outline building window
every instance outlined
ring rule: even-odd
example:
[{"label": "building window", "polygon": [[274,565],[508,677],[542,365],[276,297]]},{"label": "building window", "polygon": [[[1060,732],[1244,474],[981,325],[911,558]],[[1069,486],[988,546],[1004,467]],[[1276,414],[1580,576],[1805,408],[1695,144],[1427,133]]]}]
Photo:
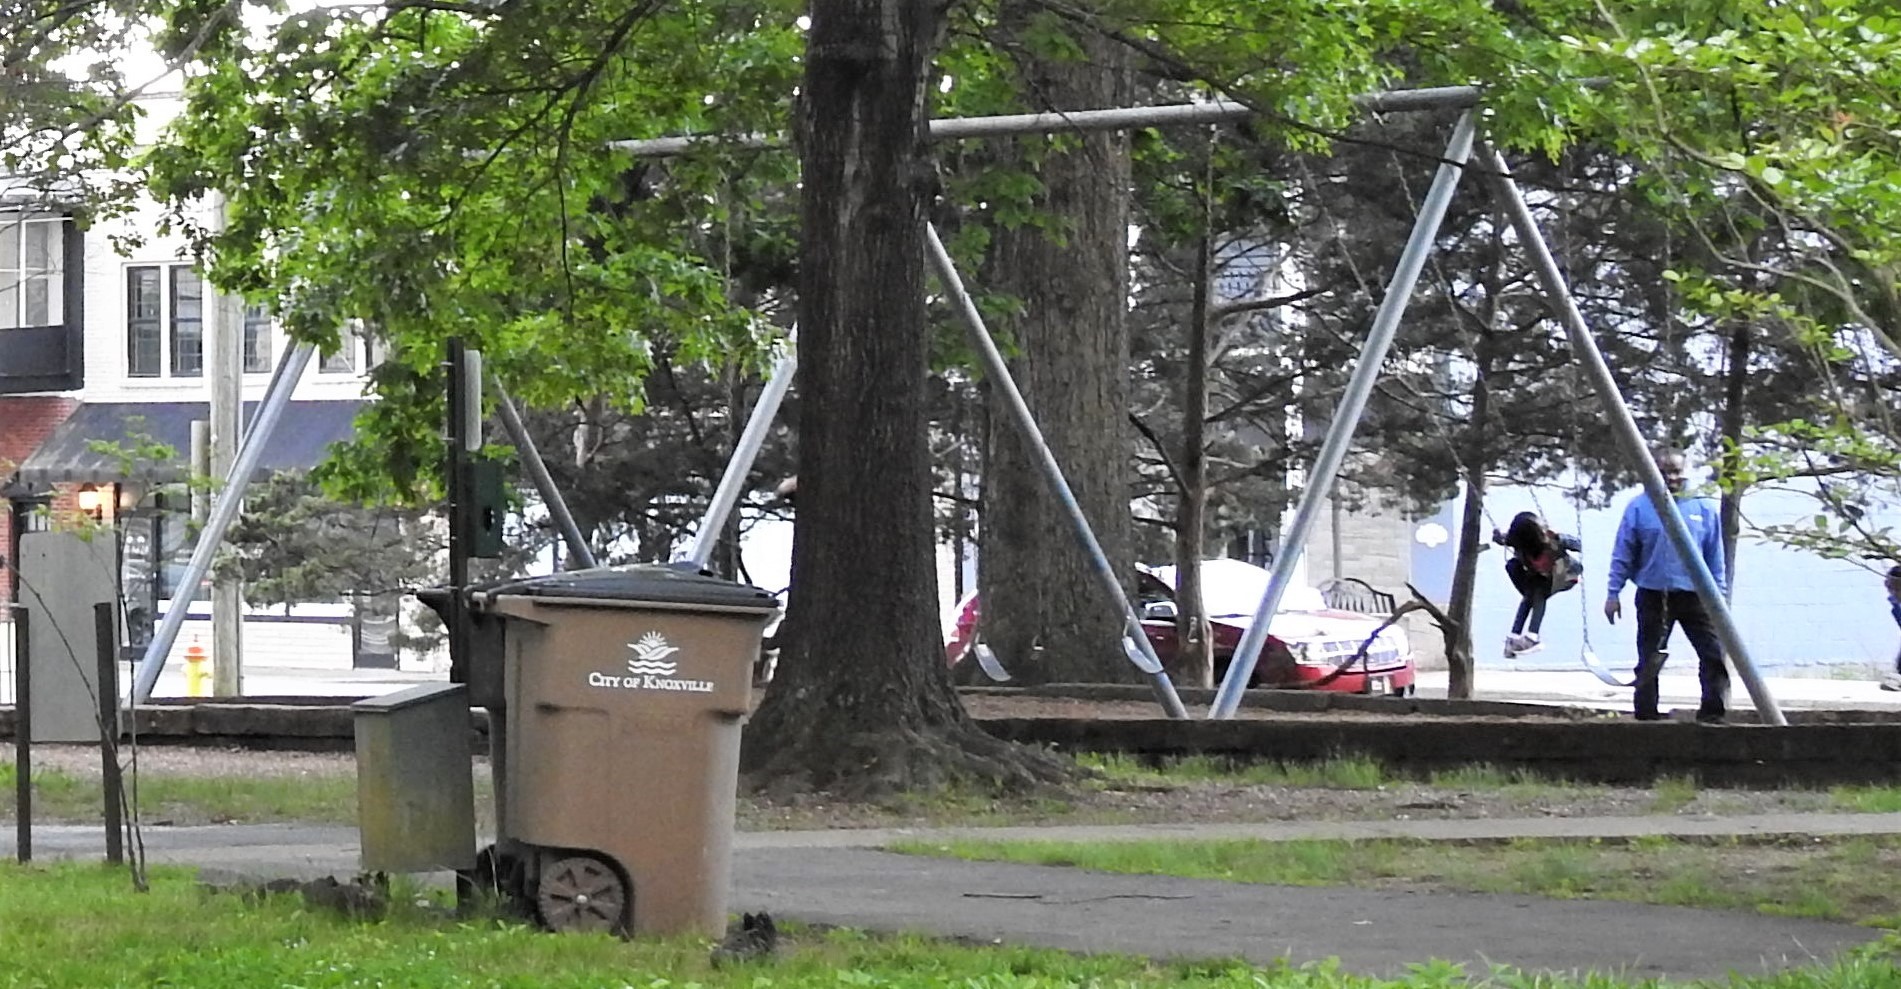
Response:
[{"label": "building window", "polygon": [[339,331],[339,345],[337,350],[323,354],[319,368],[320,373],[353,374],[357,372],[359,355],[364,349],[363,339],[355,325],[347,325]]},{"label": "building window", "polygon": [[202,377],[204,360],[203,311],[204,296],[202,280],[196,272],[182,266],[173,266],[171,270],[170,320],[171,372],[174,377]]},{"label": "building window", "polygon": [[161,281],[164,269],[154,266],[128,268],[127,308],[128,312],[128,375],[135,377],[155,377],[161,374],[163,341],[161,320],[163,296]]},{"label": "building window", "polygon": [[[205,324],[209,287],[192,265],[186,264],[132,266],[127,269],[126,319],[127,337],[127,374],[132,377],[157,377],[202,378],[205,365]],[[261,331],[254,327],[248,311],[244,321],[244,371],[269,370],[269,318]],[[261,355],[253,356],[254,345],[262,348]]]},{"label": "building window", "polygon": [[245,310],[243,324],[243,346],[242,365],[244,373],[259,373],[271,371],[272,366],[272,320],[268,309],[261,305],[250,305]]},{"label": "building window", "polygon": [[64,220],[58,217],[13,213],[0,215],[0,329],[63,325],[63,300]]}]

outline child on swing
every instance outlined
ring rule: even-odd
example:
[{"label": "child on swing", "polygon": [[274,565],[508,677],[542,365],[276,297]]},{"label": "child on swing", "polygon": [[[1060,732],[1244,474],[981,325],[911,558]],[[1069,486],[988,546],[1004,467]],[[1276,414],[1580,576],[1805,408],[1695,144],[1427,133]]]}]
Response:
[{"label": "child on swing", "polygon": [[1505,531],[1493,530],[1493,542],[1511,549],[1513,554],[1505,563],[1506,573],[1521,596],[1510,633],[1505,640],[1504,657],[1508,658],[1542,649],[1539,633],[1549,596],[1575,587],[1584,568],[1569,552],[1581,552],[1581,543],[1576,537],[1559,533],[1547,527],[1534,512],[1520,512]]}]

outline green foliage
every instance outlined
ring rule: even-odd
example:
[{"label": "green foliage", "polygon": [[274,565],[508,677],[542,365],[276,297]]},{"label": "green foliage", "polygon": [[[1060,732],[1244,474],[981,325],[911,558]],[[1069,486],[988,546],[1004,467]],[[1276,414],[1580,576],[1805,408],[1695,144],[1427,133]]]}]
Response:
[{"label": "green foliage", "polygon": [[1673,276],[1686,320],[1755,327],[1785,344],[1784,360],[1750,365],[1769,375],[1794,368],[1805,402],[1752,422],[1725,482],[1733,491],[1769,482],[1813,495],[1824,518],[1812,526],[1773,526],[1764,536],[1803,549],[1882,562],[1901,558],[1893,537],[1862,522],[1901,506],[1892,468],[1900,435],[1890,410],[1897,405],[1896,367],[1901,359],[1901,309],[1896,265],[1901,254],[1901,160],[1895,149],[1901,121],[1901,38],[1890,10],[1854,0],[1805,0],[1789,4],[1707,7],[1685,3],[1629,3],[1608,6],[1600,23],[1564,38],[1578,58],[1609,79],[1580,125],[1642,161],[1651,203],[1683,238],[1685,262]]},{"label": "green foliage", "polygon": [[[1612,989],[1633,984],[1606,974],[1532,975],[1502,968],[1477,976],[1450,962],[1421,959],[1398,979],[1378,979],[1344,972],[1337,963],[1257,966],[1234,960],[1157,962],[1121,955],[1088,955],[1021,947],[974,947],[922,938],[784,925],[781,956],[768,963],[712,967],[704,940],[686,938],[623,940],[602,936],[550,936],[513,923],[451,920],[437,898],[396,887],[403,900],[387,920],[358,923],[305,907],[295,896],[275,896],[252,905],[239,896],[207,892],[185,869],[155,869],[150,893],[133,894],[119,873],[90,864],[25,868],[0,862],[0,953],[15,961],[9,974],[46,989],[74,989],[127,982],[219,988],[266,985],[482,985],[568,989],[626,986],[644,989],[803,989],[827,986],[964,986],[973,989],[1054,989],[1071,986],[1129,987],[1172,986],[1190,989],[1420,989],[1473,984],[1515,987]],[[1731,980],[1736,989],[1815,989],[1895,983],[1894,944],[1881,942],[1824,965]]]},{"label": "green foliage", "polygon": [[1865,813],[1901,813],[1901,789],[1881,786],[1841,786],[1830,789],[1829,801],[1832,806],[1849,811]]},{"label": "green foliage", "polygon": [[4,7],[6,29],[0,41],[0,189],[8,204],[46,204],[87,217],[121,209],[131,189],[119,170],[128,162],[139,109],[130,101],[138,89],[153,80],[124,78],[124,65],[139,36],[142,5],[132,0],[19,0]]},{"label": "green foliage", "polygon": [[[354,319],[389,344],[389,362],[372,376],[379,405],[365,420],[366,433],[325,475],[338,493],[426,499],[434,488],[432,424],[440,420],[440,358],[445,337],[462,335],[525,405],[550,408],[601,398],[622,411],[639,409],[642,381],[659,357],[756,367],[773,332],[759,309],[788,265],[790,160],[783,153],[695,156],[662,165],[631,161],[602,147],[611,140],[694,130],[756,130],[782,119],[796,77],[794,11],[757,4],[703,3],[663,11],[648,3],[570,3],[482,10],[327,8],[286,16],[266,35],[225,39],[230,51],[190,82],[188,109],[149,159],[154,189],[171,207],[172,220],[207,254],[212,280],[274,310],[294,339],[334,344],[339,327]],[[226,191],[228,225],[221,234],[204,224],[198,201],[213,189]]]},{"label": "green foliage", "polygon": [[227,546],[216,564],[221,575],[234,576],[244,581],[247,599],[261,605],[288,605],[301,602],[346,600],[358,595],[389,595],[440,579],[440,554],[446,551],[446,533],[430,518],[417,511],[350,504],[326,498],[302,473],[286,471],[267,477],[246,490],[245,510],[227,533]]},{"label": "green foliage", "polygon": [[[38,768],[32,772],[32,784],[36,794],[52,801],[68,801],[84,793],[85,787],[81,780],[60,770],[51,768]],[[18,766],[12,762],[0,762],[0,800],[6,801],[6,805],[11,811],[19,778]]]}]

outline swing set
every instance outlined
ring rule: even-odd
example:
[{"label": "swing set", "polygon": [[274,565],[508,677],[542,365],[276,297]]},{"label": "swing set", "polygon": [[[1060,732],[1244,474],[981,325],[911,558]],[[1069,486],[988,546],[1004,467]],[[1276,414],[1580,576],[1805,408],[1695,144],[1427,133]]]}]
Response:
[{"label": "swing set", "polygon": [[[1566,590],[1574,589],[1579,592],[1581,646],[1579,660],[1582,666],[1607,685],[1619,688],[1630,688],[1637,682],[1635,678],[1621,679],[1605,667],[1595,652],[1590,640],[1588,595],[1585,589],[1586,568]],[[1361,294],[1370,298],[1372,293],[1367,281],[1343,243],[1342,225],[1322,203],[1322,216],[1335,231],[1333,238]],[[1471,473],[1459,452],[1461,446],[1436,416],[1428,415],[1426,421],[1438,435],[1461,477]],[[1575,402],[1568,402],[1568,450],[1575,451],[1579,445],[1581,425]],[[1581,488],[1574,491],[1571,498],[1574,514],[1574,534],[1581,538],[1583,493]],[[1542,525],[1551,518],[1538,494],[1538,485],[1528,483],[1527,487]],[[1409,200],[1413,198],[1396,152],[1389,152],[1399,184]],[[1488,525],[1495,531],[1502,530],[1485,499],[1480,500],[1480,509]],[[1558,234],[1568,254],[1569,247],[1568,216]],[[1578,392],[1574,363],[1572,393]],[[1435,258],[1432,263],[1436,271],[1440,266]],[[1449,282],[1442,273],[1440,281]]]},{"label": "swing set", "polygon": [[[1459,180],[1469,172],[1483,178],[1493,190],[1600,400],[1623,452],[1638,472],[1670,541],[1693,578],[1723,644],[1764,721],[1781,726],[1785,719],[1749,657],[1725,599],[1702,560],[1626,403],[1502,154],[1477,140],[1477,110],[1483,94],[1479,87],[1457,86],[1369,94],[1356,102],[1372,114],[1453,108],[1461,112],[1367,334],[1274,562],[1266,590],[1209,710],[1209,719],[1233,718],[1265,644],[1267,632],[1333,485]],[[1158,701],[1170,718],[1187,718],[1182,702],[1142,631],[1139,617],[1073,495],[933,224],[926,224],[926,253],[1011,421],[1022,433],[1037,470],[1062,508],[1103,592],[1121,605],[1124,653],[1150,679]],[[1204,124],[1255,117],[1256,109],[1235,100],[932,120],[927,133],[936,140]],[[182,586],[191,586],[204,576],[294,384],[313,349],[308,343],[288,348],[197,543]],[[704,553],[730,513],[766,432],[756,421],[773,417],[796,364],[789,353],[779,361],[699,527],[695,555]],[[757,135],[708,135],[608,142],[607,148],[638,157],[675,156],[702,144],[760,148],[785,145],[785,138]],[[147,699],[174,643],[179,624],[169,613],[138,665],[133,704]],[[562,501],[560,492],[536,476],[539,493],[551,506]]]}]

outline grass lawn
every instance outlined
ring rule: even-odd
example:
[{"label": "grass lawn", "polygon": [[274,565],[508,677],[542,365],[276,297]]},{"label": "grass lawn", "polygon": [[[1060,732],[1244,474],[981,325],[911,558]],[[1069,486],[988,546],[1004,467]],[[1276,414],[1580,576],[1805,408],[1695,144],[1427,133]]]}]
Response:
[{"label": "grass lawn", "polygon": [[[1422,960],[1409,977],[1394,983],[1352,976],[1327,965],[1265,969],[1228,961],[1159,964],[1118,956],[1081,956],[1041,949],[973,947],[912,937],[885,937],[840,930],[791,929],[778,958],[714,968],[708,961],[708,943],[691,939],[620,941],[605,937],[554,936],[500,921],[457,922],[418,908],[396,911],[389,919],[363,923],[309,911],[287,896],[252,905],[233,895],[204,893],[182,870],[159,870],[148,893],[134,893],[124,872],[91,865],[27,869],[0,863],[0,989],[94,989],[122,986],[169,986],[208,989],[480,986],[501,989],[636,989],[956,986],[965,989],[1182,986],[1215,989],[1357,989],[1384,986],[1431,989],[1468,982],[1501,987],[1614,987],[1628,984],[1603,976],[1567,979],[1502,972],[1466,973],[1456,966]],[[1857,952],[1830,966],[1732,982],[1731,989],[1824,989],[1901,984],[1892,942]]]},{"label": "grass lawn", "polygon": [[[353,771],[206,775],[168,771],[145,771],[138,777],[138,804],[146,823],[207,824],[230,823],[298,823],[353,825],[357,823],[357,782]],[[35,821],[87,823],[101,820],[101,794],[97,774],[85,778],[61,769],[35,766]],[[12,761],[0,762],[0,818],[11,819],[15,813],[17,770]],[[492,819],[492,792],[486,771],[477,773],[475,783],[479,824]]]},{"label": "grass lawn", "polygon": [[[1367,791],[1408,783],[1366,756],[1339,757],[1319,762],[1236,762],[1207,756],[1174,757],[1157,763],[1121,754],[1084,752],[1077,761],[1097,774],[1102,784],[1183,788],[1196,783]],[[1488,765],[1469,765],[1454,770],[1434,772],[1424,782],[1433,789],[1505,794],[1530,802],[1558,800],[1610,789],[1602,786],[1548,779],[1524,770],[1510,770]],[[1901,786],[1841,785],[1822,791],[1791,790],[1779,791],[1804,806],[1783,809],[1823,812],[1901,813]],[[1641,810],[1661,814],[1677,813],[1708,791],[1686,776],[1659,778],[1650,788],[1652,801]]]},{"label": "grass lawn", "polygon": [[910,842],[893,848],[905,853],[1078,867],[1111,872],[1164,875],[1281,885],[1427,888],[1452,891],[1510,893],[1744,910],[1901,928],[1901,888],[1893,880],[1901,864],[1901,836],[1884,838],[1690,841],[1660,837],[1625,840],[1517,840],[1498,842],[1172,840],[1098,843],[953,841],[949,843]]},{"label": "grass lawn", "polygon": [[[1063,791],[1008,799],[963,788],[898,798],[874,805],[835,802],[820,795],[784,802],[742,795],[738,817],[743,830],[887,826],[980,826],[1035,824],[1119,824],[1143,822],[1390,819],[1422,807],[1450,808],[1443,816],[1496,817],[1535,816],[1561,806],[1565,816],[1692,813],[1723,815],[1765,812],[1901,812],[1901,787],[1838,787],[1831,790],[1744,791],[1703,788],[1687,777],[1661,779],[1649,787],[1604,787],[1543,779],[1520,772],[1474,765],[1420,780],[1403,779],[1365,758],[1339,758],[1316,762],[1234,764],[1201,756],[1153,764],[1124,756],[1083,754],[1078,761],[1095,775]],[[347,825],[356,823],[356,774],[349,756],[147,749],[139,782],[139,804],[145,822],[179,824],[292,822]],[[48,823],[86,823],[100,820],[96,753],[65,751],[35,760],[36,820]],[[0,751],[0,820],[14,816],[15,770],[8,751]],[[479,828],[490,825],[493,803],[487,765],[474,767]]]}]

